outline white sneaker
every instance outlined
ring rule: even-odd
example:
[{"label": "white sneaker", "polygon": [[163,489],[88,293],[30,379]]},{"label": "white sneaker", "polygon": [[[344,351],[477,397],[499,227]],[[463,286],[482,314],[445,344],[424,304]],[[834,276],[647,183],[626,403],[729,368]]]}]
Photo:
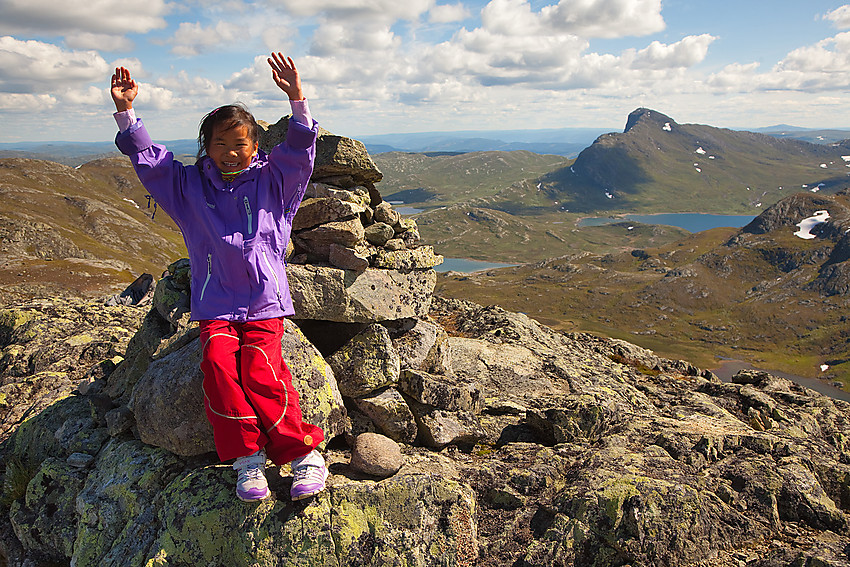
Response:
[{"label": "white sneaker", "polygon": [[328,472],[324,459],[315,449],[312,452],[305,456],[291,462],[291,466],[293,473],[293,481],[290,492],[291,498],[294,502],[317,494],[324,490]]},{"label": "white sneaker", "polygon": [[241,500],[247,502],[253,502],[261,500],[269,496],[270,492],[268,486],[264,473],[266,461],[266,454],[262,449],[253,454],[239,458],[234,462],[233,467],[238,473],[236,488],[237,497]]}]

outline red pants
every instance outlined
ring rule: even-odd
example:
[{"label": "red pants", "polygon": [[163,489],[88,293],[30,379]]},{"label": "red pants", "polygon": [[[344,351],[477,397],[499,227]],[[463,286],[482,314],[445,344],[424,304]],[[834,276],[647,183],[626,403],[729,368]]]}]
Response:
[{"label": "red pants", "polygon": [[298,394],[293,386],[290,372],[282,358],[281,339],[284,331],[282,318],[242,323],[217,320],[200,321],[200,338],[203,349],[201,366],[204,376],[203,385],[206,413],[213,428],[215,445],[219,458],[224,461],[249,455],[264,448],[268,457],[276,464],[282,465],[307,454],[323,440],[324,435],[321,429],[302,420]]}]

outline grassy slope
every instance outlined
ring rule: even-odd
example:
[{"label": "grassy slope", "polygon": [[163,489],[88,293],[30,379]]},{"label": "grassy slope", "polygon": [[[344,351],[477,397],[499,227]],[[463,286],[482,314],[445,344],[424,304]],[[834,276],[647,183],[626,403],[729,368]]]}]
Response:
[{"label": "grassy slope", "polygon": [[[578,157],[573,166],[553,172],[544,178],[544,187],[554,198],[558,198],[574,211],[612,210],[635,212],[710,212],[728,214],[757,214],[766,207],[806,186],[811,187],[824,183],[823,191],[834,193],[847,185],[849,170],[841,156],[850,154],[850,147],[834,145],[819,145],[788,139],[779,140],[766,135],[689,124],[681,125],[658,113],[649,113],[623,134],[610,134],[601,137]],[[670,131],[663,129],[670,122]]]},{"label": "grassy slope", "polygon": [[[388,176],[383,184],[411,190],[405,202],[428,209],[416,217],[424,238],[446,256],[524,263],[518,267],[472,275],[440,275],[438,293],[525,312],[556,328],[586,330],[630,340],[669,357],[690,359],[705,367],[715,366],[718,356],[738,358],[803,375],[816,376],[819,364],[830,363],[832,375],[850,384],[850,350],[845,345],[846,324],[840,314],[847,306],[841,296],[824,297],[802,288],[818,274],[805,270],[789,275],[764,260],[766,252],[741,249],[717,262],[734,265],[733,274],[724,276],[695,259],[709,254],[732,236],[733,229],[719,229],[691,235],[678,230],[625,223],[577,230],[574,222],[583,214],[617,214],[627,212],[712,212],[728,214],[756,214],[790,194],[823,183],[820,195],[833,194],[847,185],[848,170],[842,156],[850,153],[846,146],[820,146],[695,125],[679,125],[661,114],[635,123],[628,133],[602,136],[592,151],[537,178],[525,179],[489,177],[485,182],[474,175],[459,175],[452,155],[435,158],[407,156],[404,166],[391,165],[397,157],[386,153],[381,166]],[[774,242],[771,246],[804,249],[818,244],[788,236],[788,242]],[[650,257],[641,260],[630,253],[635,248],[646,249]],[[540,261],[568,254],[577,257]],[[670,120],[671,131],[662,128]],[[481,159],[470,154],[464,160]],[[789,295],[786,286],[797,290]]]},{"label": "grassy slope", "polygon": [[0,255],[0,287],[6,291],[6,300],[33,295],[50,295],[63,289],[86,297],[118,292],[141,273],[148,272],[158,276],[169,263],[185,254],[182,238],[171,220],[161,210],[152,221],[143,189],[126,157],[95,160],[76,169],[47,161],[20,159],[0,159],[0,216],[4,242]]},{"label": "grassy slope", "polygon": [[[830,363],[830,374],[850,386],[850,347],[845,316],[850,300],[842,295],[825,297],[804,287],[817,276],[817,264],[786,273],[765,259],[762,249],[728,249],[722,245],[735,233],[734,229],[716,229],[691,235],[675,243],[645,250],[649,258],[640,259],[627,252],[555,259],[545,263],[465,275],[445,274],[438,278],[437,293],[487,304],[498,304],[510,310],[524,312],[543,323],[564,330],[581,330],[622,338],[672,358],[686,359],[708,369],[717,365],[717,357],[735,358],[804,376],[817,377],[819,364]],[[787,236],[788,242],[774,242],[768,246],[795,248],[799,253],[817,255],[824,242]]]}]

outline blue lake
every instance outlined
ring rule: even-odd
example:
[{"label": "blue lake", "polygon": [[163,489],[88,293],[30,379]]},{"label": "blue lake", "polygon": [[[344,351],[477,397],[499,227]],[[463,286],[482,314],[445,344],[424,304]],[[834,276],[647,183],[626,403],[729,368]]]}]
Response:
[{"label": "blue lake", "polygon": [[670,213],[666,214],[653,214],[649,215],[627,214],[624,218],[592,217],[581,219],[578,223],[578,227],[595,226],[630,221],[646,224],[653,224],[675,226],[693,232],[698,232],[719,227],[731,227],[740,228],[752,221],[755,217],[751,215],[723,215],[696,213]]},{"label": "blue lake", "polygon": [[440,272],[454,271],[468,273],[495,268],[499,268],[512,266],[512,264],[497,263],[473,260],[453,258],[445,258],[442,264],[434,268],[435,271]]}]

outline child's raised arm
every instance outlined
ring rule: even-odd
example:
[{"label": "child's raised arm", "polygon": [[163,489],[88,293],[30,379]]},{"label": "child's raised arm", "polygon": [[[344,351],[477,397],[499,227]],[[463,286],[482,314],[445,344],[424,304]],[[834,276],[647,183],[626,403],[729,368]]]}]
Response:
[{"label": "child's raised arm", "polygon": [[290,100],[300,100],[304,99],[299,73],[293,61],[290,57],[284,57],[282,53],[275,53],[267,60],[272,69],[272,76],[277,86],[287,94]]},{"label": "child's raised arm", "polygon": [[131,78],[129,70],[123,67],[116,68],[111,80],[111,95],[116,107],[117,111],[120,112],[132,109],[132,103],[138,93],[138,84]]}]

